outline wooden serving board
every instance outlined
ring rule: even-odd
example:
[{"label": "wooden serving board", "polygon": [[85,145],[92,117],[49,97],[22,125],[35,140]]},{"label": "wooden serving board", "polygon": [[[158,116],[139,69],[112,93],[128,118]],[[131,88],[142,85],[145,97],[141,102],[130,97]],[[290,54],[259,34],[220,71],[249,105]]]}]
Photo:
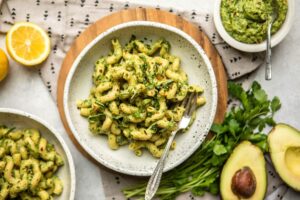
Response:
[{"label": "wooden serving board", "polygon": [[183,18],[168,12],[154,9],[137,8],[135,9],[123,10],[112,14],[102,18],[91,25],[76,39],[67,53],[62,65],[61,68],[58,81],[57,98],[57,102],[60,115],[65,128],[74,143],[83,154],[96,163],[97,163],[94,159],[89,156],[76,140],[67,123],[64,111],[63,103],[65,82],[69,71],[74,61],[84,47],[100,34],[113,26],[130,21],[151,21],[158,22],[170,25],[182,30],[194,38],[202,47],[211,61],[216,76],[218,88],[218,101],[217,112],[215,118],[215,122],[221,122],[224,118],[227,106],[227,76],[221,59],[217,51],[214,47],[205,33],[201,31],[193,24],[183,19]]}]

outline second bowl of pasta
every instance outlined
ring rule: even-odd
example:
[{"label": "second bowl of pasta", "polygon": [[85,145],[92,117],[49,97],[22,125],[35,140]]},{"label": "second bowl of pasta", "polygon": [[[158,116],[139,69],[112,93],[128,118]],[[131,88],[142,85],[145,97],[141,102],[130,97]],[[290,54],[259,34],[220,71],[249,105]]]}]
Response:
[{"label": "second bowl of pasta", "polygon": [[44,199],[73,200],[75,197],[75,169],[72,156],[66,144],[60,134],[39,118],[25,112],[17,110],[5,108],[0,108],[0,175],[0,180],[1,192],[0,199]]},{"label": "second bowl of pasta", "polygon": [[170,170],[188,158],[199,146],[206,136],[213,121],[217,104],[217,92],[215,76],[209,60],[200,46],[188,35],[180,30],[170,26],[154,22],[136,21],[118,25],[101,34],[84,49],[74,62],[67,79],[64,96],[64,107],[68,123],[77,140],[89,154],[102,164],[114,170],[131,175],[147,176],[151,175],[156,163],[162,152],[170,134],[176,127],[184,112],[184,108],[180,105],[189,92],[194,92],[198,94],[197,102],[198,108],[194,115],[194,119],[189,128],[183,133],[177,135],[168,158],[164,171]]}]

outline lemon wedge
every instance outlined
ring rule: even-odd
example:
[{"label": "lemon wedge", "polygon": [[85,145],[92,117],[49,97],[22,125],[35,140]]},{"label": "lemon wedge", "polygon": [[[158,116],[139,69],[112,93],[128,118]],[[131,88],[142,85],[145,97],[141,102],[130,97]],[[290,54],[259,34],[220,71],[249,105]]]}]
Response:
[{"label": "lemon wedge", "polygon": [[3,50],[1,48],[0,50],[0,81],[2,81],[7,75],[9,66],[7,57]]},{"label": "lemon wedge", "polygon": [[10,56],[16,61],[23,65],[28,66],[34,66],[39,64],[43,62],[49,56],[50,50],[50,40],[48,36],[44,30],[35,24],[27,22],[19,22],[14,25],[9,31],[6,36],[6,44],[7,50]]}]

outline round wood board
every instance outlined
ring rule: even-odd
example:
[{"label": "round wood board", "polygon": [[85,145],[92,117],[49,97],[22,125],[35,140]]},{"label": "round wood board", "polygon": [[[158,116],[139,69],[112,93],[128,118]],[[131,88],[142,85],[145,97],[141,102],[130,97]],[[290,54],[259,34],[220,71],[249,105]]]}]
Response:
[{"label": "round wood board", "polygon": [[214,122],[222,122],[224,118],[227,106],[227,76],[221,59],[217,51],[214,47],[205,33],[201,31],[193,24],[183,19],[183,18],[168,12],[154,9],[137,8],[133,9],[123,10],[112,14],[102,18],[91,25],[76,39],[67,53],[62,65],[61,68],[58,81],[57,98],[58,109],[65,128],[73,142],[76,146],[83,154],[96,163],[97,163],[94,159],[89,156],[76,140],[67,123],[64,111],[63,103],[65,82],[69,71],[75,59],[87,44],[88,44],[101,33],[114,26],[129,21],[151,21],[158,22],[170,25],[182,30],[195,39],[205,51],[211,62],[216,76],[218,88],[218,101],[217,110]]}]

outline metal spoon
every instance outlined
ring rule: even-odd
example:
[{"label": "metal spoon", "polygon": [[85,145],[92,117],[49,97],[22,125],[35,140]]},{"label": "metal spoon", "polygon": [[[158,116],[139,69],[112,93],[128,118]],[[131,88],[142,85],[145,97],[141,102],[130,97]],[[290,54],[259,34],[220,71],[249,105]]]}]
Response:
[{"label": "metal spoon", "polygon": [[277,0],[272,0],[272,9],[271,20],[269,22],[267,30],[267,42],[266,55],[265,59],[266,65],[265,78],[266,80],[270,80],[272,79],[271,66],[271,32],[272,26],[275,20],[277,19],[278,15],[278,5]]}]

